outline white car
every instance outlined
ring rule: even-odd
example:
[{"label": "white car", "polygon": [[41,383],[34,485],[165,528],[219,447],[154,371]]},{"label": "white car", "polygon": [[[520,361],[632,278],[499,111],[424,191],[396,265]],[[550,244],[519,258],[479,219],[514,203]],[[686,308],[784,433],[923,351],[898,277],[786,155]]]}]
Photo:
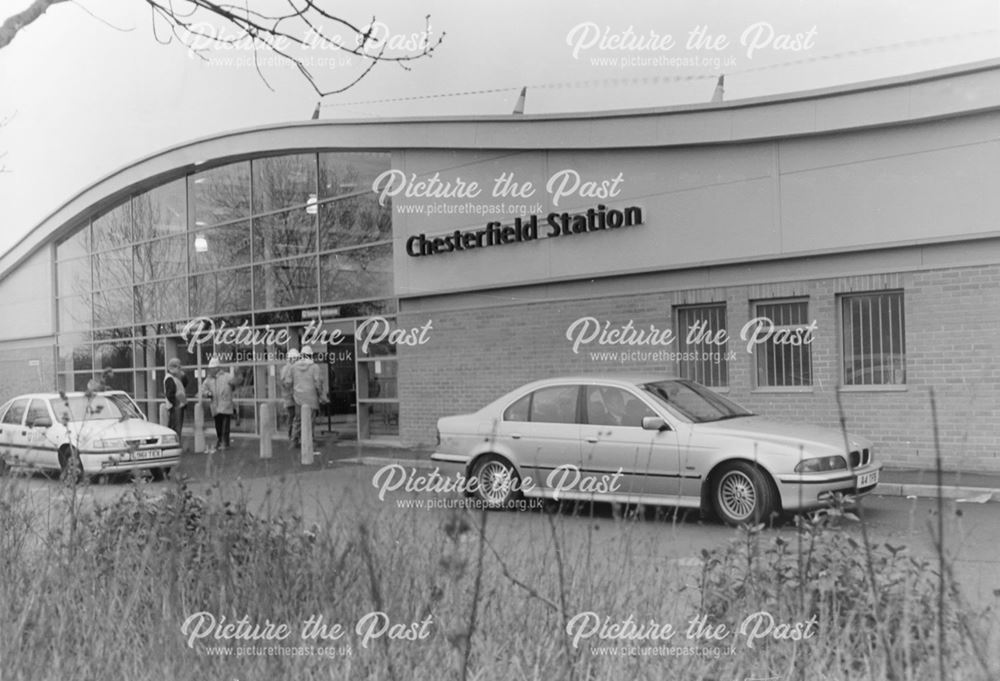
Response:
[{"label": "white car", "polygon": [[38,393],[15,397],[0,407],[0,468],[8,466],[55,470],[66,474],[76,456],[83,475],[125,472],[147,468],[158,478],[165,478],[179,461],[181,447],[176,433],[172,430],[149,421],[127,393],[118,391],[95,393]]},{"label": "white car", "polygon": [[470,491],[490,507],[504,507],[517,493],[529,497],[588,500],[711,509],[729,525],[764,521],[773,512],[795,512],[827,505],[838,494],[854,496],[870,493],[877,485],[881,466],[876,464],[871,442],[854,436],[846,440],[841,430],[775,421],[760,417],[696,382],[645,375],[560,377],[526,384],[471,414],[441,418],[438,422],[438,446],[431,460],[461,466]]}]

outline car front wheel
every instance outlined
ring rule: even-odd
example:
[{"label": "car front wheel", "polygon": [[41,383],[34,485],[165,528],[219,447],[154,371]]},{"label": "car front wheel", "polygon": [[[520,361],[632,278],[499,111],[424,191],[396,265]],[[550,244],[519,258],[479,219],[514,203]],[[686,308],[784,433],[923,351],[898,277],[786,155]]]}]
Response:
[{"label": "car front wheel", "polygon": [[730,464],[717,475],[713,488],[712,496],[715,510],[722,520],[730,525],[755,524],[765,521],[775,508],[775,492],[765,473],[753,465],[743,462],[735,462]]},{"label": "car front wheel", "polygon": [[516,496],[520,479],[514,467],[504,458],[494,455],[488,455],[477,461],[473,475],[476,487],[475,493],[487,508],[504,508]]}]

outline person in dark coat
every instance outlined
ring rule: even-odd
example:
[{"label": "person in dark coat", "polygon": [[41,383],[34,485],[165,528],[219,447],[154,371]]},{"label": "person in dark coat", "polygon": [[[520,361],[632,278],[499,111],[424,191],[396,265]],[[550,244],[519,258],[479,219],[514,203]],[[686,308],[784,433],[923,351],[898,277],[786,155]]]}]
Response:
[{"label": "person in dark coat", "polygon": [[187,398],[186,391],[188,380],[181,366],[180,360],[175,357],[168,361],[167,370],[164,380],[164,394],[169,406],[169,427],[175,431],[180,440]]}]

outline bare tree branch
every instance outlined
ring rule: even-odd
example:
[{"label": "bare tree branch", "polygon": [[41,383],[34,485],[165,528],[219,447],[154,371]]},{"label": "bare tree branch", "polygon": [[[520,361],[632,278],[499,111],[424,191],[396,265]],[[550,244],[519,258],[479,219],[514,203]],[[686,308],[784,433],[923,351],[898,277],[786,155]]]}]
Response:
[{"label": "bare tree branch", "polygon": [[[409,34],[396,44],[378,32],[383,26],[373,17],[364,27],[330,13],[326,8],[336,0],[285,0],[286,7],[266,12],[259,9],[261,0],[246,0],[240,5],[214,0],[142,0],[150,7],[154,39],[164,45],[175,39],[202,59],[213,48],[233,49],[245,46],[254,52],[254,64],[258,74],[270,89],[258,62],[258,49],[269,51],[294,65],[320,97],[342,92],[352,87],[369,74],[379,63],[393,63],[409,71],[409,63],[430,56],[444,39],[444,33],[432,38],[430,15],[426,16],[422,32]],[[336,87],[327,88],[319,83],[302,51],[319,48],[360,58],[362,66],[359,75]],[[35,0],[29,8],[8,18],[0,28],[0,49],[9,44],[20,30],[37,19],[52,5],[71,0]],[[230,35],[221,32],[213,22],[220,21],[222,26],[236,31]],[[334,31],[346,31],[345,38]]]},{"label": "bare tree branch", "polygon": [[67,0],[34,0],[30,6],[24,10],[7,18],[0,27],[0,49],[6,47],[20,30],[27,26],[39,18],[52,5],[69,1]]}]

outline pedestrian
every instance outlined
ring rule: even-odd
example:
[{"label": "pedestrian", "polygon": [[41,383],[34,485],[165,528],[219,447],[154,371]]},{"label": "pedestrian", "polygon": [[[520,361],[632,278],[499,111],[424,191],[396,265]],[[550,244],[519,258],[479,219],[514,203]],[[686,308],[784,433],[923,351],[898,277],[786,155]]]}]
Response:
[{"label": "pedestrian", "polygon": [[235,408],[233,397],[234,389],[238,382],[234,369],[230,371],[226,371],[217,357],[212,357],[209,362],[208,369],[208,375],[202,386],[202,397],[209,400],[211,413],[213,417],[217,439],[216,449],[225,449],[231,446],[230,437],[231,423]]},{"label": "pedestrian", "polygon": [[292,442],[293,446],[299,446],[301,442],[302,422],[302,411],[304,406],[308,405],[314,417],[320,406],[328,401],[326,388],[321,369],[313,362],[311,349],[308,345],[302,347],[299,357],[289,370],[286,385],[290,387],[295,405],[295,418],[293,423]]},{"label": "pedestrian", "polygon": [[187,399],[186,390],[188,382],[187,376],[183,370],[179,359],[175,357],[169,360],[164,381],[164,394],[169,406],[169,427],[176,432],[180,441]]},{"label": "pedestrian", "polygon": [[286,360],[286,364],[280,369],[279,380],[283,407],[287,418],[287,432],[290,442],[293,436],[293,428],[296,410],[295,401],[292,392],[292,383],[290,374],[292,367],[299,357],[299,351],[295,348],[290,348],[287,353]]}]

